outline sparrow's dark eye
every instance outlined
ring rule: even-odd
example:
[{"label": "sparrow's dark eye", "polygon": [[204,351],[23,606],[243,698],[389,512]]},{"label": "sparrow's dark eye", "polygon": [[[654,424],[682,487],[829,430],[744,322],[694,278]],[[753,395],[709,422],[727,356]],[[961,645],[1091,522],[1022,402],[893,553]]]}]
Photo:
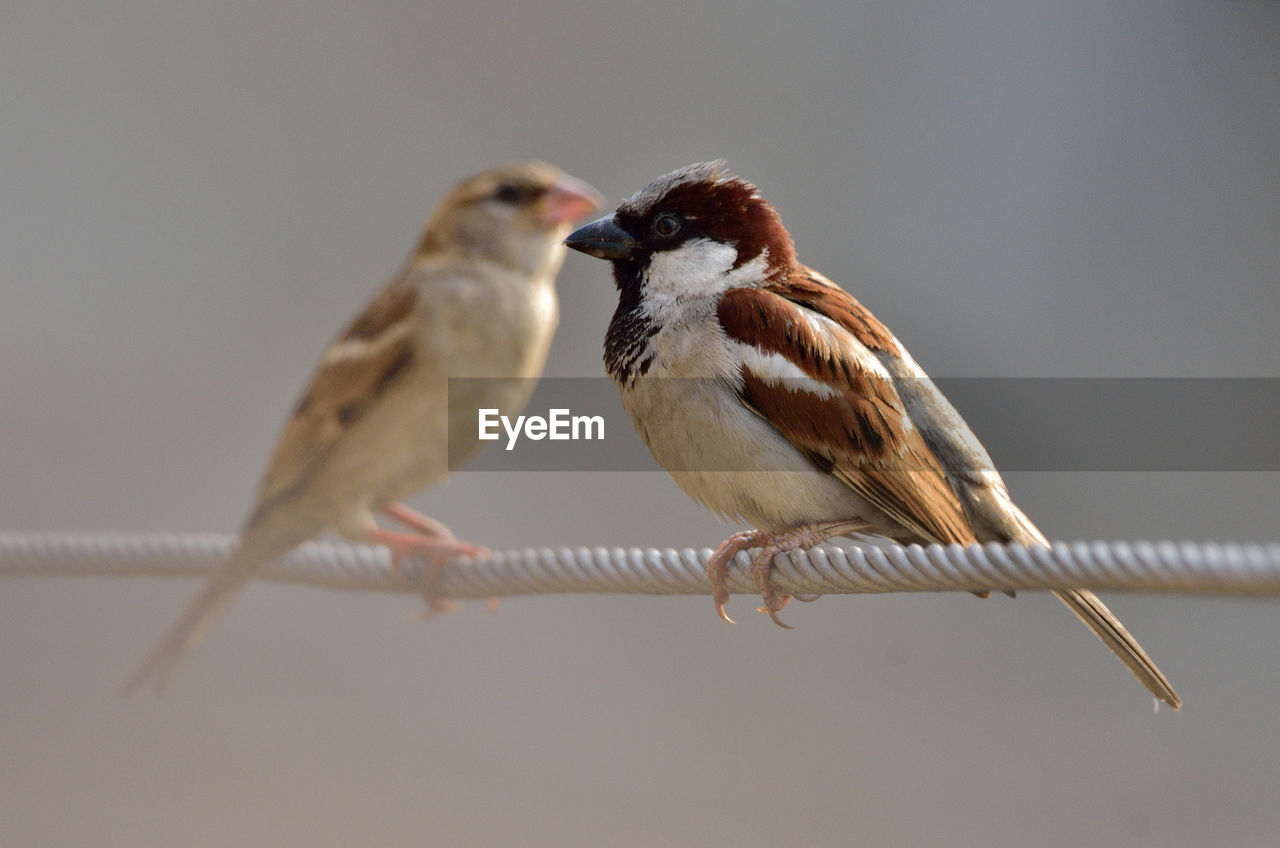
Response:
[{"label": "sparrow's dark eye", "polygon": [[527,203],[534,200],[542,191],[534,186],[523,185],[512,183],[503,183],[498,186],[494,193],[494,198],[501,202],[513,205]]},{"label": "sparrow's dark eye", "polygon": [[664,213],[657,216],[654,220],[651,226],[652,232],[657,236],[664,239],[673,237],[679,232],[682,226],[682,222],[677,215],[670,213]]}]

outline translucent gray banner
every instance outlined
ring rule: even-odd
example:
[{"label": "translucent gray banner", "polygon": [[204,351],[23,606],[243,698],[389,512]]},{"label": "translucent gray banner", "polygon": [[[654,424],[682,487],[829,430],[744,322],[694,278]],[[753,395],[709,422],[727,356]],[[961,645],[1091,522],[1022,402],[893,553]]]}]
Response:
[{"label": "translucent gray banner", "polygon": [[[934,381],[964,417],[1002,471],[1280,471],[1280,378],[949,378]],[[622,408],[615,386],[605,378],[542,379],[524,410],[454,409],[453,398],[466,395],[450,380],[451,413],[475,421],[474,438],[463,450],[473,454],[460,471],[660,471]],[[682,470],[754,470],[741,468],[691,468]],[[450,455],[462,455],[452,444]]]}]

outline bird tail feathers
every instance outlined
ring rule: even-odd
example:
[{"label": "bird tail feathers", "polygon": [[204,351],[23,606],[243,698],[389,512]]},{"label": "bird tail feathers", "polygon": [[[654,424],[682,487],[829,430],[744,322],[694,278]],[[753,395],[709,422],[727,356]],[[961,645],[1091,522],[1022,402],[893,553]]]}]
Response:
[{"label": "bird tail feathers", "polygon": [[264,520],[252,521],[243,534],[239,547],[222,563],[200,591],[189,602],[165,634],[148,653],[121,691],[122,696],[127,696],[149,682],[155,693],[160,695],[176,669],[185,656],[201,642],[214,623],[220,618],[239,591],[254,574],[318,532],[318,528],[283,516],[275,517],[269,516]]},{"label": "bird tail feathers", "polygon": [[[1139,681],[1158,699],[1177,711],[1181,705],[1181,700],[1170,683],[1139,643],[1096,594],[1088,590],[1063,590],[1052,593],[1103,641]],[[1015,540],[1027,545],[1049,546],[1048,540],[1030,520],[1013,503],[1007,503],[1009,510],[1006,514],[1014,523],[1009,535]]]}]

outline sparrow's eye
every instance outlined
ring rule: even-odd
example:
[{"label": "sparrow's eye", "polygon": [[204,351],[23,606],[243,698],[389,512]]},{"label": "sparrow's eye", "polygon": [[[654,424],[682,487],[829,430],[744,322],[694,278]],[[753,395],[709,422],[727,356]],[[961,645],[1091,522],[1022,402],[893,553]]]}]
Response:
[{"label": "sparrow's eye", "polygon": [[654,220],[651,226],[652,232],[657,236],[664,239],[673,237],[679,232],[682,226],[681,221],[677,215],[670,213],[664,213],[657,216]]},{"label": "sparrow's eye", "polygon": [[536,187],[511,183],[503,183],[498,186],[494,193],[494,197],[500,202],[515,205],[527,203],[535,199],[541,191]]}]

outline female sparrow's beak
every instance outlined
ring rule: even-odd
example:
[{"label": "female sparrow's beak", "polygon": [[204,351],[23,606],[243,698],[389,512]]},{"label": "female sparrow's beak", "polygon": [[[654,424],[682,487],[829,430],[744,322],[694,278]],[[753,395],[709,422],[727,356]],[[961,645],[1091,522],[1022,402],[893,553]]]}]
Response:
[{"label": "female sparrow's beak", "polygon": [[604,198],[599,192],[587,183],[567,175],[562,175],[548,190],[544,202],[544,218],[552,225],[568,224],[603,206]]},{"label": "female sparrow's beak", "polygon": [[615,223],[614,215],[609,215],[584,226],[575,231],[564,241],[568,247],[595,257],[608,260],[620,260],[629,258],[640,244]]}]

